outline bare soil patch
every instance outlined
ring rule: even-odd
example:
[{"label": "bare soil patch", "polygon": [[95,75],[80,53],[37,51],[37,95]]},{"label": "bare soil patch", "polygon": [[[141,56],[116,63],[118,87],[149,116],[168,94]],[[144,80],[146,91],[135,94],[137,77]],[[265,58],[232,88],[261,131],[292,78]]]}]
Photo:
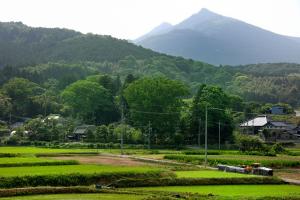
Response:
[{"label": "bare soil patch", "polygon": [[106,165],[129,166],[136,166],[149,165],[151,164],[139,161],[124,157],[115,157],[99,155],[100,156],[74,156],[70,157],[68,156],[64,156],[54,157],[54,159],[61,160],[76,160],[83,164],[102,164]]},{"label": "bare soil patch", "polygon": [[276,170],[275,171],[274,175],[279,177],[282,178],[297,180],[299,180],[300,182],[300,168],[292,168],[288,169]]}]

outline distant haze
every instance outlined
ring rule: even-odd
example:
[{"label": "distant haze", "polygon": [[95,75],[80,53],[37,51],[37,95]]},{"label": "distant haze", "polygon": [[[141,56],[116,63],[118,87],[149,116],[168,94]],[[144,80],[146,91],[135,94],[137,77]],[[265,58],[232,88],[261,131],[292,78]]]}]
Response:
[{"label": "distant haze", "polygon": [[0,21],[4,22],[11,21],[21,21],[28,25],[36,27],[57,27],[74,29],[85,33],[90,32],[100,34],[111,35],[118,38],[129,39],[135,39],[144,34],[163,22],[167,22],[175,25],[205,7],[220,14],[242,20],[246,22],[280,34],[300,37],[300,28],[299,24],[300,18],[300,0],[71,0],[28,0],[24,1],[20,0],[0,0]]}]

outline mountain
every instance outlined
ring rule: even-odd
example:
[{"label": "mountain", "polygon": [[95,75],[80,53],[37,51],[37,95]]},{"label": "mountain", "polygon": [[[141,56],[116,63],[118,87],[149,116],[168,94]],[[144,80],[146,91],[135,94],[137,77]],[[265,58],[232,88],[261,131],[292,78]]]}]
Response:
[{"label": "mountain", "polygon": [[152,36],[163,34],[169,32],[172,28],[173,26],[170,24],[165,22],[161,24],[150,31],[150,32],[135,40],[135,42],[138,42],[146,39],[147,38],[151,37]]},{"label": "mountain", "polygon": [[[203,62],[158,53],[133,44],[127,41],[105,36],[89,34],[84,34],[71,30],[63,29],[35,28],[29,27],[21,23],[0,23],[0,67],[0,87],[14,77],[22,77],[44,86],[53,84],[62,89],[77,80],[83,79],[87,76],[95,74],[109,74],[124,80],[128,73],[138,77],[149,76],[165,76],[171,79],[180,80],[190,87],[194,94],[202,83],[217,85],[232,94],[236,94],[249,101],[270,102],[274,103],[281,102],[286,102],[296,107],[300,105],[300,64],[285,63],[269,64],[258,64],[232,67],[228,66],[217,67]],[[209,33],[203,33],[201,37],[196,30],[191,31],[186,28],[173,30],[174,26],[168,33],[184,35],[186,41],[181,41],[180,49],[187,46],[188,39],[195,37],[199,42],[201,38],[201,43],[206,45],[210,38]],[[179,25],[195,26],[196,19]],[[168,29],[161,28],[153,32],[157,34]],[[214,15],[206,17],[213,18],[221,23],[219,17]],[[161,35],[152,36],[149,38],[168,35],[165,33]],[[220,43],[214,42],[215,47]]]},{"label": "mountain", "polygon": [[152,50],[177,56],[182,56],[186,58],[191,58],[196,60],[200,60],[217,65],[235,65],[257,63],[291,62],[296,63],[300,63],[300,38],[290,37],[277,34],[235,19],[223,16],[212,12],[206,9],[202,9],[199,13],[193,15],[175,26],[169,27],[167,31],[162,32],[158,32],[154,35],[148,34],[139,38],[135,42],[143,47],[152,49]]},{"label": "mountain", "polygon": [[107,61],[116,62],[127,56],[132,55],[140,59],[148,58],[152,56],[158,55],[158,53],[152,51],[135,45],[125,40],[120,40],[109,36],[105,36],[89,34],[83,34],[72,30],[53,28],[35,28],[29,27],[19,22],[9,22],[5,23],[0,23],[0,68],[6,65],[25,65],[39,63],[43,63],[51,61],[65,61],[69,62],[90,61],[98,62]]}]

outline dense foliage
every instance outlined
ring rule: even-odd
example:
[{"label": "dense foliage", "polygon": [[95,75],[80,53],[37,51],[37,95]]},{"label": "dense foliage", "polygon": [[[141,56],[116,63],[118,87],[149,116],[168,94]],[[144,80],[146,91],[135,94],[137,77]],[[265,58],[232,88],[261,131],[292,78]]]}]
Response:
[{"label": "dense foliage", "polygon": [[152,140],[156,139],[156,142],[162,143],[172,139],[180,118],[180,113],[183,103],[182,98],[188,94],[188,91],[185,85],[177,81],[173,81],[166,78],[160,77],[155,78],[143,78],[134,82],[127,87],[124,91],[124,95],[129,107],[129,116],[130,124],[133,124],[135,126],[146,127],[150,123],[151,123],[155,138],[152,135]]}]

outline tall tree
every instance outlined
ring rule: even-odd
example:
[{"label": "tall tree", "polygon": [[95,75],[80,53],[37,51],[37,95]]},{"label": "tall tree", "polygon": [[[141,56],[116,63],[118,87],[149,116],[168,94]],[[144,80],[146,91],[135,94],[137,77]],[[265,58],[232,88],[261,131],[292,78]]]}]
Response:
[{"label": "tall tree", "polygon": [[[161,143],[171,141],[176,128],[177,128],[180,116],[180,112],[183,104],[182,98],[188,94],[188,90],[185,85],[178,81],[171,80],[167,78],[161,77],[150,78],[146,77],[135,81],[129,85],[124,91],[124,96],[129,106],[130,119],[130,123],[136,126],[141,126],[145,127],[149,125],[149,121],[151,123],[152,129],[157,138]],[[154,138],[152,135],[152,141]]]},{"label": "tall tree", "polygon": [[62,93],[62,97],[66,105],[71,108],[73,115],[82,119],[88,123],[95,123],[100,124],[105,123],[109,123],[118,119],[118,113],[115,105],[114,104],[112,95],[104,88],[97,83],[85,80],[80,80],[68,86]]},{"label": "tall tree", "polygon": [[208,136],[209,144],[216,144],[218,141],[219,121],[221,124],[221,142],[227,141],[232,139],[232,134],[233,128],[232,117],[230,113],[230,98],[221,88],[214,86],[209,86],[202,84],[199,88],[197,93],[193,100],[191,109],[190,128],[190,132],[193,143],[196,143],[198,136],[199,130],[199,122],[201,121],[200,127],[202,127],[202,136],[201,138],[204,142],[204,136],[203,129],[205,121],[205,112],[206,106],[208,109]]},{"label": "tall tree", "polygon": [[44,90],[37,84],[23,78],[14,78],[9,80],[5,85],[4,83],[3,89],[4,93],[8,95],[11,99],[12,103],[12,111],[14,115],[23,116],[28,116],[30,117],[39,113],[39,107],[35,104],[33,100],[35,96],[42,94]]}]

